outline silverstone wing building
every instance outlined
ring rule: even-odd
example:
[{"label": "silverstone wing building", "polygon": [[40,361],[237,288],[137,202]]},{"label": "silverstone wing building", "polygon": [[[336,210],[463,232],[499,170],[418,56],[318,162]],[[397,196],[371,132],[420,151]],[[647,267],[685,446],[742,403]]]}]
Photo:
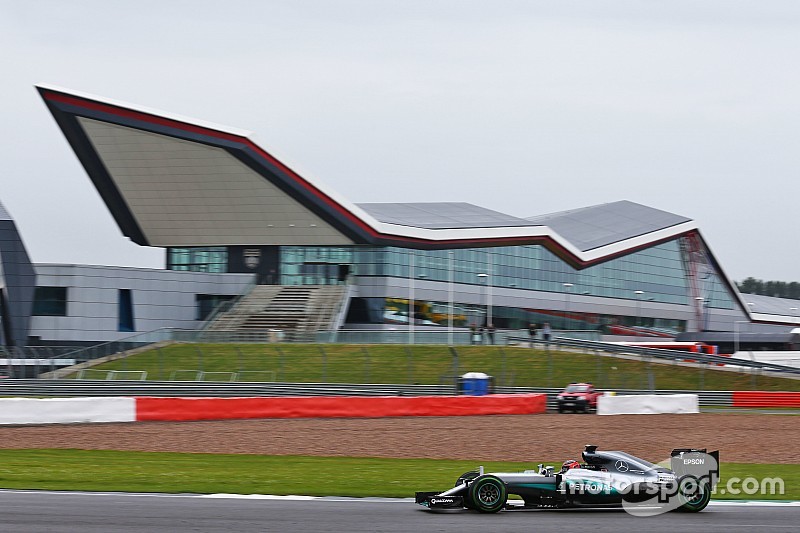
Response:
[{"label": "silverstone wing building", "polygon": [[[166,270],[128,269],[92,273],[80,265],[36,265],[35,300],[26,313],[26,297],[5,280],[5,317],[42,342],[111,340],[175,322],[179,313],[181,327],[202,327],[212,305],[258,286],[345,286],[338,327],[385,329],[411,324],[430,329],[493,324],[499,329],[523,329],[530,323],[550,323],[554,329],[594,330],[606,335],[672,336],[681,331],[729,330],[738,321],[747,320],[783,330],[800,322],[788,309],[764,313],[746,303],[724,273],[692,219],[624,200],[565,212],[519,218],[466,203],[352,203],[310,178],[301,176],[253,141],[248,133],[49,86],[38,86],[39,93],[124,234],[139,245],[166,248]],[[84,328],[94,318],[86,300],[89,277],[113,278],[104,297],[106,320]],[[6,329],[5,343],[21,342],[21,329]],[[71,311],[84,308],[77,324]],[[47,304],[57,313],[38,314]]]}]

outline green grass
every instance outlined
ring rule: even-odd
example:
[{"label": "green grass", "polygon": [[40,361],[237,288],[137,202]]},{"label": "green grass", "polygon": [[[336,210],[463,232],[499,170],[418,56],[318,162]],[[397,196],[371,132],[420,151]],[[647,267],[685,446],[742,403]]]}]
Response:
[{"label": "green grass", "polygon": [[[766,377],[750,374],[680,366],[669,363],[654,363],[554,350],[549,351],[516,347],[462,346],[457,348],[458,357],[454,358],[447,346],[349,345],[268,344],[174,344],[96,366],[103,370],[146,370],[148,380],[170,380],[176,370],[198,370],[206,372],[250,372],[248,381],[323,382],[338,383],[439,384],[468,371],[480,371],[494,376],[496,385],[558,387],[574,381],[589,381],[601,388],[649,388],[651,374],[656,389],[722,390],[771,390],[800,391],[800,380]],[[229,376],[219,374],[206,378],[210,381],[229,380]],[[185,374],[183,379],[194,379],[194,375]]]},{"label": "green grass", "polygon": [[[459,475],[482,464],[488,471],[514,471],[535,468],[534,463],[419,459],[238,455],[69,450],[0,450],[0,488],[19,489],[185,493],[275,494],[282,495],[412,497],[416,490],[443,490],[451,486]],[[800,465],[780,465],[723,463],[721,488],[730,476],[763,478],[781,476],[785,483],[785,495],[716,495],[715,499],[800,499]]]}]

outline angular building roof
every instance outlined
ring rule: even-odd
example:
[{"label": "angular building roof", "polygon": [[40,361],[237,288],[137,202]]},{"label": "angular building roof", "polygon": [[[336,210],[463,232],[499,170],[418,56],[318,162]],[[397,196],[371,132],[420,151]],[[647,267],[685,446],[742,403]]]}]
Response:
[{"label": "angular building roof", "polygon": [[504,227],[523,227],[540,226],[540,224],[467,203],[453,202],[432,202],[428,203],[360,203],[356,205],[380,222],[412,227],[430,229],[452,229],[475,228]]},{"label": "angular building roof", "polygon": [[583,268],[696,231],[696,224],[689,219],[629,202],[621,202],[527,219],[523,219],[465,203],[378,203],[354,204],[321,183],[298,173],[256,143],[246,132],[50,86],[36,87],[124,234],[138,244],[164,247],[246,245],[337,245],[360,244],[414,248],[457,248],[538,244],[547,248],[575,268]]},{"label": "angular building roof", "polygon": [[744,300],[752,316],[761,315],[767,315],[785,317],[800,317],[800,301],[798,300],[762,295],[741,293],[741,295]]},{"label": "angular building roof", "polygon": [[691,219],[629,201],[625,200],[545,215],[529,217],[528,221],[550,227],[557,233],[568,240],[581,251],[586,251],[655,232],[661,230],[691,222]]}]

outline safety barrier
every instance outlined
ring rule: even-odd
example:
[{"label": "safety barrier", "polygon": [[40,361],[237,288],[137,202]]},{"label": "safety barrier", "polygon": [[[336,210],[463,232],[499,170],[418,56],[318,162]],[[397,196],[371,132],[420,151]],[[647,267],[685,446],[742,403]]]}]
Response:
[{"label": "safety barrier", "polygon": [[734,407],[795,407],[800,408],[800,392],[780,392],[758,391],[733,391],[732,402]]},{"label": "safety barrier", "polygon": [[[103,422],[123,422],[136,420],[136,406],[139,401],[143,419],[166,419],[151,417],[176,416],[176,420],[202,419],[193,415],[187,418],[186,409],[201,406],[208,411],[209,405],[196,402],[213,400],[214,417],[227,418],[241,418],[245,416],[231,416],[231,407],[243,407],[246,417],[289,416],[305,417],[328,416],[442,416],[496,414],[525,414],[542,412],[555,407],[555,394],[561,389],[498,387],[498,394],[483,396],[452,396],[452,388],[439,386],[406,386],[392,390],[386,385],[286,384],[245,384],[209,383],[203,385],[188,383],[180,387],[170,384],[163,387],[142,387],[142,382],[120,382],[108,387],[109,382],[83,383],[79,389],[64,382],[45,382],[49,385],[59,384],[63,386],[42,388],[37,386],[28,387],[24,384],[41,384],[41,380],[1,380],[0,395],[68,395],[96,393],[97,397],[63,398],[0,398],[0,424],[25,424]],[[662,391],[697,397],[700,405],[738,407],[800,407],[800,392],[734,391]],[[633,397],[635,402],[642,403],[650,391],[626,390],[614,398]],[[111,394],[136,396],[155,393],[156,397],[139,398],[127,397],[107,397]],[[278,406],[290,399],[294,405],[290,408],[283,404],[283,413],[274,414]],[[278,400],[269,406],[273,414],[266,410],[267,400]],[[164,392],[171,393],[178,398],[163,397]],[[248,393],[255,397],[241,398]]]},{"label": "safety barrier", "polygon": [[136,403],[135,398],[113,397],[105,398],[60,398],[54,399],[8,398],[0,399],[0,424],[35,424],[68,423],[121,422],[132,422],[136,420]]},{"label": "safety barrier", "polygon": [[546,394],[515,394],[514,395],[385,397],[326,397],[206,398],[111,397],[101,398],[39,399],[20,398],[0,399],[0,424],[41,424],[152,421],[181,421],[274,418],[309,418],[496,415],[519,414],[534,414],[546,412]]},{"label": "safety barrier", "polygon": [[137,421],[180,421],[264,418],[312,418],[430,416],[456,416],[545,413],[546,409],[546,396],[541,394],[518,395],[401,397],[289,397],[257,398],[137,398]]},{"label": "safety barrier", "polygon": [[699,403],[697,394],[676,394],[672,395],[643,395],[621,396],[602,396],[598,398],[597,415],[641,414],[688,414],[699,413]]}]

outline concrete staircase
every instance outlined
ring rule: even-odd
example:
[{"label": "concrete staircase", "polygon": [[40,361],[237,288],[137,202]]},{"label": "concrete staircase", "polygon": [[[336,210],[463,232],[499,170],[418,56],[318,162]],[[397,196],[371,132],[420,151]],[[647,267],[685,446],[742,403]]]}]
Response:
[{"label": "concrete staircase", "polygon": [[227,311],[219,314],[213,322],[205,329],[208,331],[229,331],[239,329],[249,316],[262,311],[267,308],[272,300],[280,291],[282,287],[274,285],[255,285],[252,289],[250,293],[240,299],[236,305]]},{"label": "concrete staircase", "polygon": [[312,341],[317,331],[331,330],[346,293],[346,287],[342,285],[312,285],[296,286],[257,285],[229,311],[220,314],[206,331],[221,332],[227,331],[234,332],[265,332],[269,330],[282,330],[284,341]]}]

